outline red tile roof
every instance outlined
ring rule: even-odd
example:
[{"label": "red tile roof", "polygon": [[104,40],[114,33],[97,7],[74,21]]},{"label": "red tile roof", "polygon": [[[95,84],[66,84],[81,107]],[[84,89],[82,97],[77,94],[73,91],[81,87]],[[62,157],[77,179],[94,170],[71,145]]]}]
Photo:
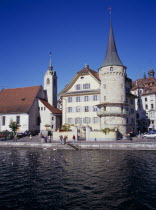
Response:
[{"label": "red tile roof", "polygon": [[142,89],[150,87],[149,88],[152,86],[156,86],[156,78],[150,77],[149,78],[143,79],[139,79],[133,82],[133,86],[131,90],[133,91],[139,88],[143,88]]},{"label": "red tile roof", "polygon": [[54,114],[61,114],[62,112],[62,111],[52,106],[45,100],[39,98],[39,99],[44,105],[46,107]]},{"label": "red tile roof", "polygon": [[17,88],[9,89],[2,89],[2,91],[0,93],[0,113],[8,114],[9,113],[28,113],[39,91],[42,86],[34,86],[30,87]]},{"label": "red tile roof", "polygon": [[86,65],[85,68],[84,68],[77,73],[89,73],[90,72],[96,79],[100,80],[99,77],[99,73],[89,68],[89,65]]}]

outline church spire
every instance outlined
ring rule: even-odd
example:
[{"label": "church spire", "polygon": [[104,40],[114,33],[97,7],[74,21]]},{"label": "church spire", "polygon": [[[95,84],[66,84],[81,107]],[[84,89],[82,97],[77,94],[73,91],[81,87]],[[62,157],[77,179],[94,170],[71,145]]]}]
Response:
[{"label": "church spire", "polygon": [[50,51],[50,59],[49,70],[52,70],[53,69],[52,62],[52,55]]},{"label": "church spire", "polygon": [[121,62],[117,52],[115,41],[112,27],[112,23],[111,16],[110,17],[110,28],[108,42],[107,49],[104,61],[102,65],[102,67],[105,66],[111,66],[115,65],[119,66],[123,66],[122,62]]}]

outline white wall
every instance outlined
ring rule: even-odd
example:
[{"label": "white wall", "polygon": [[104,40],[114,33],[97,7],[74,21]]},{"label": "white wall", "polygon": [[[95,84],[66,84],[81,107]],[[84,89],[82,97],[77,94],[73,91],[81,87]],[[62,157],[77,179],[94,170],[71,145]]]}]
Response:
[{"label": "white wall", "polygon": [[[18,130],[18,132],[23,132],[27,130],[29,130],[29,124],[28,126],[29,119],[29,115],[26,113],[22,113],[24,114],[10,114],[0,115],[0,131],[8,130],[11,131],[11,128],[10,130],[9,125],[11,121],[15,121],[16,123],[16,117],[19,116],[20,116],[20,126]],[[3,127],[2,122],[2,117],[5,116],[5,124]]]}]

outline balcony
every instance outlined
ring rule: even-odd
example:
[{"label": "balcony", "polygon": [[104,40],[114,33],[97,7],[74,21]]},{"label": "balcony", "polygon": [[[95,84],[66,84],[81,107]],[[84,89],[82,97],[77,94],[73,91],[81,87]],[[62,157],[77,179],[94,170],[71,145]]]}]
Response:
[{"label": "balcony", "polygon": [[112,112],[108,111],[110,112],[107,111],[101,110],[97,112],[97,114],[99,117],[108,116],[117,116],[126,117],[128,113],[129,112],[123,112],[119,111],[121,112],[117,111],[110,111]]}]

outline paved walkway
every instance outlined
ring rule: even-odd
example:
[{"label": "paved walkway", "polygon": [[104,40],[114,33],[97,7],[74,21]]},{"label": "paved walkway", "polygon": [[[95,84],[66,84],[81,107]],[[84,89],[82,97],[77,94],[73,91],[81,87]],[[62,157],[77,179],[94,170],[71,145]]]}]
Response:
[{"label": "paved walkway", "polygon": [[[131,140],[125,139],[110,141],[84,141],[86,140],[81,141],[79,140],[74,143],[79,143],[84,144],[82,143],[96,144],[97,142],[97,144],[101,143],[99,144],[108,143],[156,143],[156,139],[148,138],[149,139],[138,137],[133,137],[133,139]],[[38,137],[37,135],[32,137],[32,141],[29,137],[24,137],[17,140],[17,142],[27,142],[32,143],[30,142],[35,143],[41,143],[41,139],[39,135]],[[1,141],[12,142],[14,142],[14,140],[7,140],[9,139],[5,140],[1,139]],[[60,143],[60,141],[52,140],[51,139],[51,143]],[[69,139],[68,142],[73,142],[73,141]]]}]

